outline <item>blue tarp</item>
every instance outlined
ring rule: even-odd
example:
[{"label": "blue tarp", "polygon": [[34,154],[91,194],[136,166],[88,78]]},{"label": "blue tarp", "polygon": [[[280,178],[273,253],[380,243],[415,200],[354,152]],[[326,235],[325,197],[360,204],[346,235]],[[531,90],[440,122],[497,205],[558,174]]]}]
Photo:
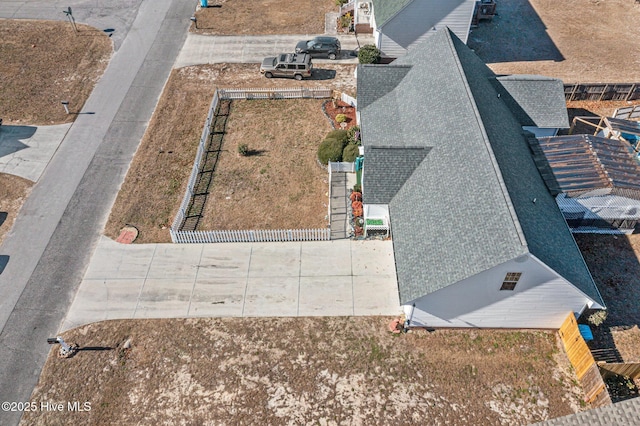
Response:
[{"label": "blue tarp", "polygon": [[578,327],[581,335],[585,341],[589,341],[593,340],[593,335],[589,326],[585,324],[579,324]]}]

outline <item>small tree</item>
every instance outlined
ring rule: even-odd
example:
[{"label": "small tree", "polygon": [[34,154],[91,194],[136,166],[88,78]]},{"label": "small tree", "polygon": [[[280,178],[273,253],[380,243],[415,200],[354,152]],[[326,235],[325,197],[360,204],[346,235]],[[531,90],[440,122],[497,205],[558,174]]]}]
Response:
[{"label": "small tree", "polygon": [[369,45],[366,45],[359,49],[358,54],[358,59],[360,64],[375,64],[380,62],[381,57],[381,53],[379,49],[370,43]]},{"label": "small tree", "polygon": [[247,156],[249,149],[247,144],[241,144],[239,145],[238,146],[238,153],[242,156]]}]

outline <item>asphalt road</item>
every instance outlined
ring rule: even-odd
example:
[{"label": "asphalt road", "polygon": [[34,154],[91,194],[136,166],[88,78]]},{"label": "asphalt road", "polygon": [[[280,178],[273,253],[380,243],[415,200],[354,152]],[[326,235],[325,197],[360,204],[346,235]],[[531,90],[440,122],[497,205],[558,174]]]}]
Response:
[{"label": "asphalt road", "polygon": [[[0,254],[9,258],[0,279],[0,402],[28,402],[50,348],[45,339],[55,336],[79,285],[112,204],[184,40],[196,2],[184,0],[123,0],[119,1],[71,1],[62,5],[62,10],[70,4],[77,21],[100,27],[111,28],[117,50],[103,76],[22,208],[21,213],[0,249]],[[0,1],[0,17],[16,18],[53,19],[62,3],[39,1]],[[14,411],[0,411],[0,425],[11,425],[19,422],[22,413]]]}]

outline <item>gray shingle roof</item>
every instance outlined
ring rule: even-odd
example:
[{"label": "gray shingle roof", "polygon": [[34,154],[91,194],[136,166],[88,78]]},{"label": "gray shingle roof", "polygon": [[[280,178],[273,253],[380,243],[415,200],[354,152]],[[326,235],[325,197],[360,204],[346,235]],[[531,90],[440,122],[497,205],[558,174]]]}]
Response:
[{"label": "gray shingle roof", "polygon": [[[572,236],[553,198],[548,192],[532,158],[520,124],[495,90],[496,75],[448,29],[436,33],[393,64],[412,67],[395,88],[360,110],[363,142],[365,149],[381,146],[432,148],[391,200],[389,207],[394,235],[394,248],[401,303],[406,303],[519,256],[530,252],[599,303],[603,303]],[[367,174],[372,165],[365,152],[364,191],[368,193]],[[358,93],[363,82],[359,74]]]},{"label": "gray shingle roof", "polygon": [[624,401],[608,406],[558,418],[535,424],[537,426],[621,426],[640,425],[640,398],[634,398],[629,400]]},{"label": "gray shingle roof", "polygon": [[389,20],[403,8],[408,4],[415,0],[372,0],[373,6],[373,11],[375,18],[377,27],[380,28]]},{"label": "gray shingle roof", "polygon": [[499,83],[498,92],[522,125],[544,128],[570,128],[569,123],[564,92],[564,86],[562,80],[534,75],[510,75],[497,77]]},{"label": "gray shingle roof", "polygon": [[364,156],[371,165],[367,169],[366,180],[363,181],[363,187],[367,189],[363,194],[363,202],[370,204],[389,204],[391,200],[396,194],[406,181],[413,173],[416,167],[420,164],[430,151],[430,147],[402,147],[364,146],[365,151]]},{"label": "gray shingle roof", "polygon": [[357,73],[358,77],[362,82],[358,87],[358,105],[361,110],[376,100],[385,95],[396,87],[405,76],[411,67],[409,66],[397,66],[393,65],[389,66],[383,65],[365,64],[367,65],[358,65]]}]

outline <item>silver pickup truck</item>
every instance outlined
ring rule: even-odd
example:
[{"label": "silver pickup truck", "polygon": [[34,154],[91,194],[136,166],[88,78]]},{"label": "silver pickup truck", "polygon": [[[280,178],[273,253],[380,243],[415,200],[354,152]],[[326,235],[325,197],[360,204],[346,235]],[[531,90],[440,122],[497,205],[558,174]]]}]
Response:
[{"label": "silver pickup truck", "polygon": [[301,80],[305,77],[311,77],[313,64],[312,66],[310,54],[282,53],[274,57],[268,57],[263,60],[259,71],[268,78],[277,77],[292,77],[297,80]]}]

